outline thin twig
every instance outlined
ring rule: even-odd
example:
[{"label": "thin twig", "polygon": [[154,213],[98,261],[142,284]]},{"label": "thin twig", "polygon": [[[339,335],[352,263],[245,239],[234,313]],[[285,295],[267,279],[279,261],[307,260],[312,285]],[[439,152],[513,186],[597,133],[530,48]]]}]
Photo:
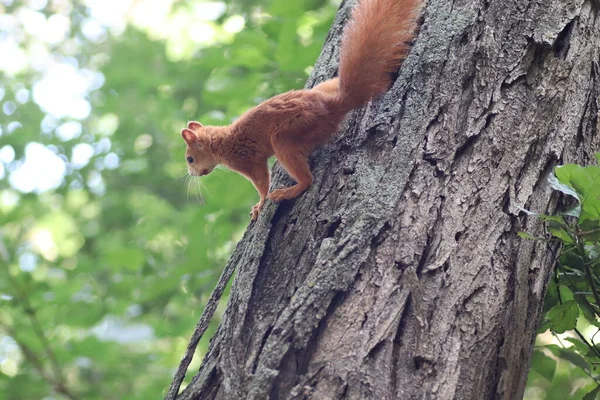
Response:
[{"label": "thin twig", "polygon": [[590,339],[592,343],[595,346],[596,345],[594,341],[595,336],[600,332],[600,328],[593,334],[595,335],[592,335],[591,339]]},{"label": "thin twig", "polygon": [[169,389],[164,400],[175,400],[188,368],[193,358],[195,351],[209,324],[215,312],[221,297],[235,269],[235,263],[229,263],[223,271],[215,288],[212,293],[202,314],[196,326],[183,358],[182,358]]},{"label": "thin twig", "polygon": [[576,328],[574,328],[574,330],[583,342],[595,353],[597,357],[600,357],[600,352],[594,346],[589,343],[580,331]]},{"label": "thin twig", "polygon": [[585,231],[581,231],[576,233],[577,236],[584,236],[597,233],[600,233],[600,229],[592,229],[594,230]]}]

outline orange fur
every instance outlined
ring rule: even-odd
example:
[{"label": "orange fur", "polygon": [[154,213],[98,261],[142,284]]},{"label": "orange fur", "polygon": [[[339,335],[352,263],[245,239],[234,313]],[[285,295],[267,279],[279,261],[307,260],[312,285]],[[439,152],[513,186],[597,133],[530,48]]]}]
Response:
[{"label": "orange fur", "polygon": [[[398,69],[409,50],[407,42],[412,39],[416,14],[421,4],[421,0],[360,0],[354,10],[350,21],[345,28],[340,51],[339,77],[324,82],[309,90],[296,90],[275,96],[248,111],[229,127],[206,127],[197,122],[190,122],[182,135],[187,144],[186,157],[190,174],[197,176],[209,174],[217,164],[222,164],[242,174],[253,183],[260,195],[260,201],[251,209],[252,220],[256,219],[267,197],[276,202],[297,197],[311,185],[313,178],[308,165],[308,156],[316,147],[325,143],[333,136],[347,113],[385,92],[391,84],[390,75]],[[296,185],[268,193],[270,181],[267,159],[274,155],[295,181]]]}]

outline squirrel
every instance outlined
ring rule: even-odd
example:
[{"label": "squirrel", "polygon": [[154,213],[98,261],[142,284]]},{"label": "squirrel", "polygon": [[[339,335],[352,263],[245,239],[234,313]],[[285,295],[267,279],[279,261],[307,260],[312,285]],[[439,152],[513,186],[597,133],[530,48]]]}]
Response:
[{"label": "squirrel", "polygon": [[[276,202],[295,198],[311,186],[313,179],[308,162],[308,157],[317,146],[325,144],[336,132],[341,122],[350,111],[385,93],[391,85],[391,75],[398,70],[410,49],[410,42],[414,35],[416,15],[420,8],[421,0],[359,0],[352,13],[351,19],[345,27],[341,42],[338,76],[307,90],[293,90],[273,97],[250,109],[229,126],[205,126],[195,121],[191,122],[180,132],[187,145],[185,156],[191,176],[203,176],[208,174],[220,163],[244,176],[251,181],[259,193],[260,199],[250,212],[252,220],[256,220],[267,198]],[[270,174],[267,161],[273,154],[297,184],[293,186],[275,190],[269,194]]]}]

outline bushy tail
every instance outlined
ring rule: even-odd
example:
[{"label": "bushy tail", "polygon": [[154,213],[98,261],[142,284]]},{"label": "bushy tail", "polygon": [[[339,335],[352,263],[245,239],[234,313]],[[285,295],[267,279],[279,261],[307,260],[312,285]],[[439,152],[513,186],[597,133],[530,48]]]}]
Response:
[{"label": "bushy tail", "polygon": [[390,74],[396,72],[407,55],[409,50],[408,42],[413,38],[415,26],[415,20],[421,4],[421,0],[359,0],[358,5],[354,8],[351,20],[346,27],[342,39],[339,70],[340,88],[340,106],[346,111],[359,107],[371,99],[384,93],[390,86]]}]

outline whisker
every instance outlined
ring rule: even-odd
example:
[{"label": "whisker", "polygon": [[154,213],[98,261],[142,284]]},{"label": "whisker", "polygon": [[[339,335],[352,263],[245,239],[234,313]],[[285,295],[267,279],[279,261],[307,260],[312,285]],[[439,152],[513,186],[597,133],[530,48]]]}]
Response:
[{"label": "whisker", "polygon": [[[195,179],[196,183],[197,191],[195,192],[196,198],[199,204],[205,204],[202,194],[200,186],[199,185],[200,179],[198,176],[198,179]],[[198,198],[198,193],[200,196],[200,198]],[[199,200],[202,199],[202,201]]]},{"label": "whisker", "polygon": [[201,179],[199,179],[200,186],[207,191],[207,192],[211,197],[212,195],[207,184]]},{"label": "whisker", "polygon": [[188,175],[188,174],[187,170],[186,172],[177,178],[176,177],[176,181],[178,181],[182,179]]},{"label": "whisker", "polygon": [[189,196],[191,181],[191,175],[188,175],[188,178],[186,179],[187,185],[186,198],[186,202],[189,203]]},{"label": "whisker", "polygon": [[222,179],[223,181],[225,180],[222,174],[221,175],[222,170],[220,168],[216,168],[214,171],[218,177]]}]

